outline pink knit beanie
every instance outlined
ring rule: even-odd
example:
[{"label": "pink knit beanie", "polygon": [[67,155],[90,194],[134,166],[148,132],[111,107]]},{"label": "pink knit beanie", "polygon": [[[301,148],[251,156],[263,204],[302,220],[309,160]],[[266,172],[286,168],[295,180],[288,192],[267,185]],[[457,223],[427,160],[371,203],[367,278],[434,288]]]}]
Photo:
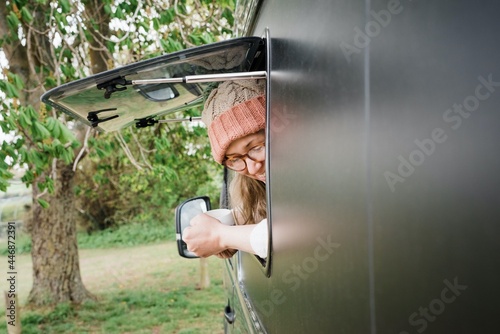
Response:
[{"label": "pink knit beanie", "polygon": [[213,158],[220,164],[224,159],[226,150],[232,141],[256,132],[265,128],[266,121],[265,96],[265,80],[240,80],[238,81],[227,81],[221,84],[211,92],[206,101],[202,115],[202,120],[208,128],[208,134],[210,141]]}]

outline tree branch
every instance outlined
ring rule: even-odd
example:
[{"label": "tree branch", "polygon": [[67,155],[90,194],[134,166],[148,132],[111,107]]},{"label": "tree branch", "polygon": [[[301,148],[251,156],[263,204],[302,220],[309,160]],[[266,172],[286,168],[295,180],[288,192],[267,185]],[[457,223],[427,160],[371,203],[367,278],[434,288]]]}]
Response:
[{"label": "tree branch", "polygon": [[137,161],[133,156],[128,147],[120,132],[116,132],[115,135],[115,137],[118,141],[120,145],[126,154],[132,164],[139,170],[143,170],[143,168]]},{"label": "tree branch", "polygon": [[153,170],[153,168],[149,162],[148,163],[146,156],[145,158],[144,152],[146,152],[150,153],[152,151],[149,151],[142,147],[142,146],[139,142],[136,135],[131,131],[132,136],[135,142],[139,149],[142,159],[147,167],[151,170]]},{"label": "tree branch", "polygon": [[85,155],[88,150],[88,139],[90,135],[92,129],[89,126],[86,131],[84,139],[82,148],[79,152],[76,158],[75,158],[72,170],[76,172],[76,168],[79,162]]}]

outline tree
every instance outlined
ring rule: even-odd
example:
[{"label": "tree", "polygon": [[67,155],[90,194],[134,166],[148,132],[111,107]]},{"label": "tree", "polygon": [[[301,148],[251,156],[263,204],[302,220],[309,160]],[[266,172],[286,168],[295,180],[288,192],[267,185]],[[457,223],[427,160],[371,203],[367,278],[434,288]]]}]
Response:
[{"label": "tree", "polygon": [[[80,302],[92,296],[85,288],[80,278],[75,219],[77,212],[74,188],[77,165],[91,153],[92,141],[98,134],[39,102],[41,94],[52,87],[120,65],[199,44],[213,42],[217,36],[228,37],[231,33],[233,1],[185,0],[168,1],[112,0],[10,0],[0,2],[0,45],[9,65],[2,69],[3,79],[0,83],[2,98],[0,124],[3,132],[11,135],[13,139],[2,143],[0,154],[0,189],[5,190],[8,178],[13,177],[9,170],[17,165],[25,168],[26,172],[22,180],[33,187],[33,217],[30,231],[32,242],[33,273],[34,281],[28,302],[37,305],[67,301]],[[149,140],[151,156],[145,159],[158,158],[158,163],[150,170],[158,172],[164,161],[155,154],[162,143],[157,140]],[[93,146],[116,146],[117,136],[99,136],[99,143]],[[121,147],[131,144],[124,139],[132,137],[131,133],[122,136]],[[140,152],[142,145],[137,145]]]},{"label": "tree", "polygon": [[[72,222],[70,207],[73,199],[72,182],[74,173],[71,166],[78,143],[77,137],[60,120],[54,111],[50,117],[39,101],[40,96],[48,82],[54,79],[50,74],[59,70],[54,59],[58,57],[50,42],[50,36],[48,32],[47,17],[51,11],[50,5],[41,3],[35,5],[3,2],[0,7],[2,17],[0,31],[3,37],[2,47],[8,61],[10,72],[5,73],[9,81],[3,82],[3,90],[8,100],[4,100],[2,107],[4,122],[1,129],[14,132],[18,136],[12,144],[3,142],[2,150],[9,154],[13,162],[26,165],[28,169],[22,180],[33,186],[33,198],[38,200],[33,203],[34,220],[31,226],[33,271],[34,284],[28,299],[35,304],[53,303],[63,301],[72,301],[79,302],[92,297],[82,284],[79,268],[75,226]],[[15,30],[22,28],[20,35]]]}]

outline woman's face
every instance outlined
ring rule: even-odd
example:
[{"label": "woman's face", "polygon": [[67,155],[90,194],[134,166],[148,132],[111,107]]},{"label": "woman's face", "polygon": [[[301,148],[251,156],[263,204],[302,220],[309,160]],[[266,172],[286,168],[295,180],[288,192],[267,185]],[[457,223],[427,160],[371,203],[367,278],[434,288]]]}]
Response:
[{"label": "woman's face", "polygon": [[228,147],[226,151],[226,157],[239,156],[244,156],[243,158],[246,163],[246,168],[238,172],[239,174],[244,175],[257,180],[264,182],[266,181],[265,170],[265,158],[261,161],[255,161],[248,157],[246,154],[255,147],[264,144],[265,146],[265,134],[264,130],[260,131],[235,140]]}]

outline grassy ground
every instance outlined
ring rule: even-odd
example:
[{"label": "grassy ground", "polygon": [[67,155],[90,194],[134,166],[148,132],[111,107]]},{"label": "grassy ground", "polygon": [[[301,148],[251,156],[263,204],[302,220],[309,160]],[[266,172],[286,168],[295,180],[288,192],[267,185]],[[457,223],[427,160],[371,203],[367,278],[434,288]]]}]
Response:
[{"label": "grassy ground", "polygon": [[[32,283],[31,260],[29,255],[18,255],[16,259],[17,275],[17,289],[22,307],[20,311],[21,315],[23,333],[103,333],[107,334],[150,333],[223,333],[222,313],[225,303],[222,281],[222,261],[216,258],[209,259],[211,287],[204,290],[197,290],[199,261],[184,259],[178,256],[175,241],[154,245],[106,249],[88,249],[80,250],[80,264],[82,276],[85,286],[99,299],[75,307],[68,304],[61,304],[52,310],[30,310],[24,305]],[[0,256],[0,289],[5,290],[7,286],[6,276],[7,270],[7,256]],[[4,321],[0,325],[0,333],[6,333],[6,325]],[[2,301],[0,313],[4,319],[5,307]]]}]

